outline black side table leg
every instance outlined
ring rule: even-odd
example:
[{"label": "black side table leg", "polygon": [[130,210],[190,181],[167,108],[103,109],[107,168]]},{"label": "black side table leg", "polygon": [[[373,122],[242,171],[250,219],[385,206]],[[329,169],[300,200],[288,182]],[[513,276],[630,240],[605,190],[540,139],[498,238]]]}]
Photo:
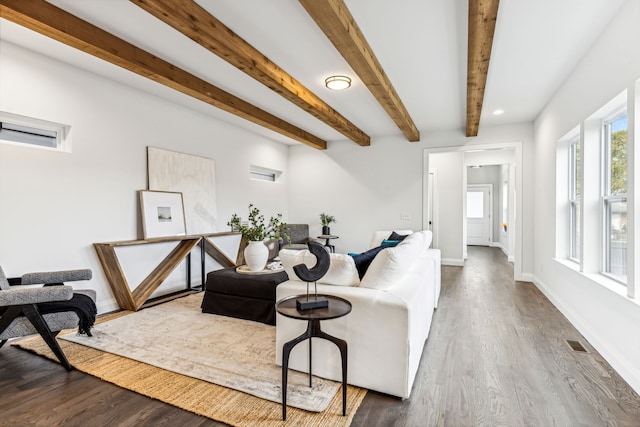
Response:
[{"label": "black side table leg", "polygon": [[347,379],[347,365],[348,357],[346,341],[332,336],[324,332],[320,328],[320,320],[316,319],[308,320],[307,330],[302,335],[287,342],[283,345],[282,368],[282,419],[286,422],[286,399],[288,375],[288,363],[291,350],[298,344],[306,339],[309,339],[309,386],[312,386],[312,351],[311,341],[312,337],[322,338],[335,344],[340,350],[342,366],[342,384],[343,416],[346,416]]},{"label": "black side table leg", "polygon": [[[282,366],[282,417],[283,421],[286,420],[286,396],[287,392],[288,370],[288,363],[291,350],[298,344],[306,339],[310,339],[312,335],[312,321],[308,322],[307,330],[303,334],[296,338],[288,342],[283,345]],[[311,370],[310,372],[310,383],[311,381]]]},{"label": "black side table leg", "polygon": [[309,339],[309,386],[311,389],[312,385],[312,336],[310,336]]},{"label": "black side table leg", "polygon": [[343,340],[329,335],[322,331],[318,329],[314,335],[320,338],[322,338],[334,343],[339,349],[341,354],[342,368],[342,384],[343,406],[343,416],[347,415],[346,414],[347,378],[347,359],[348,355],[347,350],[347,343]]}]

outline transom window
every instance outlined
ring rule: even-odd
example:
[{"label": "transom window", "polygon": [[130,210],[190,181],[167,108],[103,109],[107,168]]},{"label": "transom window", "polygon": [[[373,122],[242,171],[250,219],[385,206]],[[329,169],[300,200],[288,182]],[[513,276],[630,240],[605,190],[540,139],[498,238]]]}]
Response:
[{"label": "transom window", "polygon": [[2,111],[0,111],[0,142],[19,145],[60,151],[71,152],[71,143],[69,135],[70,126]]}]

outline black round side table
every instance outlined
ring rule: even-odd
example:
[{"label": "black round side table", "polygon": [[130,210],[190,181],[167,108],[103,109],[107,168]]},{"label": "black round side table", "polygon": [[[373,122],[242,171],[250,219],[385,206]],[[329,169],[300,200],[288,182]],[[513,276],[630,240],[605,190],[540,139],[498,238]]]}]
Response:
[{"label": "black round side table", "polygon": [[333,239],[338,239],[339,237],[340,236],[332,235],[323,235],[325,234],[316,237],[326,240],[325,241],[325,247],[329,248],[329,249],[331,253],[335,253],[335,246],[330,244],[330,240]]},{"label": "black round side table", "polygon": [[307,339],[309,340],[309,386],[312,387],[312,337],[322,338],[334,343],[339,349],[341,354],[342,368],[343,416],[346,415],[347,358],[347,345],[346,341],[332,336],[322,331],[320,325],[320,321],[338,318],[349,314],[353,305],[347,300],[333,295],[317,295],[328,300],[328,307],[299,311],[296,307],[296,299],[306,299],[308,295],[294,295],[282,299],[276,302],[276,311],[284,316],[295,319],[308,321],[307,329],[302,335],[287,342],[283,345],[282,368],[282,412],[283,420],[286,420],[286,403],[288,368],[288,363],[291,350],[298,344]]}]

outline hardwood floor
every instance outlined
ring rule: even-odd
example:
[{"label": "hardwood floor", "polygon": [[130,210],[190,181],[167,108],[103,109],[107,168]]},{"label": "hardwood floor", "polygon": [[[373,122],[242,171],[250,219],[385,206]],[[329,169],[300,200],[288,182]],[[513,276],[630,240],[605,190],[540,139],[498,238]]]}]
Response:
[{"label": "hardwood floor", "polygon": [[[514,282],[512,266],[501,251],[495,248],[468,247],[469,257],[464,267],[442,267],[442,292],[410,399],[401,401],[369,392],[351,426],[640,426],[640,398],[618,375],[532,283]],[[580,341],[589,353],[572,352],[566,339]]]},{"label": "hardwood floor", "polygon": [[[499,249],[471,247],[465,267],[442,267],[442,293],[411,397],[403,400],[372,392],[368,393],[352,423],[354,427],[389,426],[640,426],[640,398],[532,284],[513,281],[513,269]],[[55,363],[7,345],[0,350],[0,426],[220,426],[224,425],[131,392],[76,371],[68,373]],[[572,351],[566,340],[579,341],[589,352],[583,353]]]}]

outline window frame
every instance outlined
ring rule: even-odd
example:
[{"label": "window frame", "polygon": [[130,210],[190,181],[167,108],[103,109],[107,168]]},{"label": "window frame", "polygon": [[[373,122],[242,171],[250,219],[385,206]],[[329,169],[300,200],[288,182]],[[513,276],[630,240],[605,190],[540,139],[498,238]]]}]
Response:
[{"label": "window frame", "polygon": [[[71,138],[70,136],[71,126],[63,124],[7,112],[5,111],[0,111],[0,121],[7,126],[6,135],[0,135],[0,143],[32,148],[71,153]],[[46,140],[46,144],[42,142]]]},{"label": "window frame", "polygon": [[581,261],[579,233],[576,216],[581,214],[581,204],[580,195],[576,187],[577,180],[581,180],[581,168],[582,162],[578,163],[577,151],[581,144],[581,137],[578,135],[568,141],[569,158],[568,177],[568,201],[569,205],[568,212],[569,236],[568,259],[577,263]]},{"label": "window frame", "polygon": [[[602,257],[601,264],[601,274],[627,287],[627,276],[626,272],[627,268],[625,256],[625,275],[616,274],[611,272],[612,258],[610,229],[612,224],[611,206],[615,203],[627,203],[627,192],[623,193],[612,193],[612,145],[613,141],[612,134],[612,124],[623,117],[627,116],[627,110],[626,105],[619,109],[609,116],[602,120],[601,133],[602,148],[601,151],[601,208],[601,232],[602,240],[601,253]],[[625,172],[628,176],[628,164]]]}]

